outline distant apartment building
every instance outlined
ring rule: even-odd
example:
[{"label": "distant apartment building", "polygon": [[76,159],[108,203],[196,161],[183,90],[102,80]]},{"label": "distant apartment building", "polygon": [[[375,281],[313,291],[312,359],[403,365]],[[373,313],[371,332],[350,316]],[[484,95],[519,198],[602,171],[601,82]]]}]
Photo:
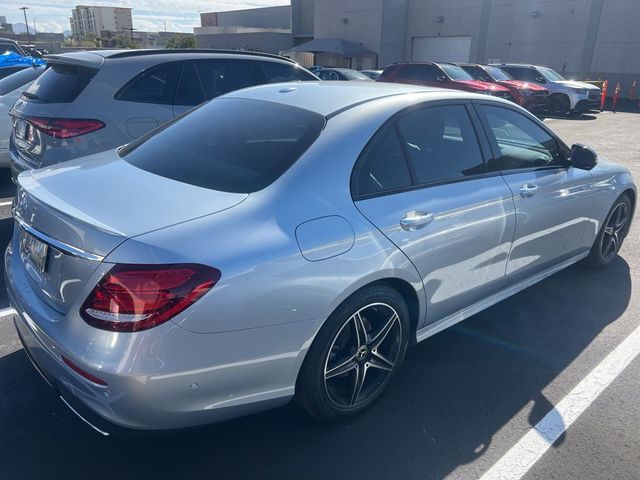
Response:
[{"label": "distant apartment building", "polygon": [[12,24],[8,23],[5,16],[0,16],[0,35],[9,33],[9,34],[13,33],[13,28]]},{"label": "distant apartment building", "polygon": [[72,12],[72,16],[70,20],[72,35],[75,38],[85,38],[90,35],[99,36],[103,31],[110,32],[130,32],[133,27],[131,8],[98,6],[88,6],[78,5]]}]

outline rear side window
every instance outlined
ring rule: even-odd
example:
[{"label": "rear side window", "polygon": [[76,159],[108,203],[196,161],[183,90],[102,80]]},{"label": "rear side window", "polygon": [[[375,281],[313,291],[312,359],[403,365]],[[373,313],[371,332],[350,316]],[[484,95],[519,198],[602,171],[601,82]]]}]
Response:
[{"label": "rear side window", "polygon": [[376,136],[354,168],[351,180],[351,192],[354,197],[374,194],[411,186],[412,184],[410,173],[406,162],[401,143],[395,127],[391,126]]},{"label": "rear side window", "polygon": [[120,150],[120,155],[129,163],[144,170],[170,179],[213,190],[240,193],[249,193],[260,190],[271,184],[295,162],[317,138],[326,123],[324,117],[316,113],[290,106],[250,99],[221,98],[205,105],[155,131],[150,135],[128,145]]},{"label": "rear side window", "polygon": [[150,68],[134,78],[123,87],[114,97],[118,100],[144,103],[165,104],[171,104],[172,102],[182,64],[181,62],[173,62]]},{"label": "rear side window", "polygon": [[297,66],[273,62],[259,62],[258,65],[268,83],[274,83],[298,81],[305,81],[316,80],[315,77]]},{"label": "rear side window", "polygon": [[15,73],[30,67],[23,65],[18,65],[20,66],[16,66],[6,67],[0,68],[0,79],[6,78],[14,74]]},{"label": "rear side window", "polygon": [[410,162],[415,173],[417,184],[427,184],[453,180],[468,176],[486,173],[482,155],[473,126],[466,109],[463,105],[449,105],[422,109],[410,113],[402,117],[398,122],[399,129],[408,153]]},{"label": "rear side window", "polygon": [[25,85],[39,77],[44,72],[44,67],[39,67],[35,68],[31,67],[22,70],[0,80],[0,96],[5,95]]},{"label": "rear side window", "polygon": [[74,65],[50,64],[46,71],[27,89],[23,95],[27,100],[42,103],[69,103],[74,101],[85,88],[97,72],[97,70],[92,68]]},{"label": "rear side window", "polygon": [[399,70],[396,74],[395,78],[399,80],[428,81],[437,81],[437,77],[443,75],[441,71],[436,67],[432,65],[420,65],[416,64],[414,65],[407,65],[399,69]]}]

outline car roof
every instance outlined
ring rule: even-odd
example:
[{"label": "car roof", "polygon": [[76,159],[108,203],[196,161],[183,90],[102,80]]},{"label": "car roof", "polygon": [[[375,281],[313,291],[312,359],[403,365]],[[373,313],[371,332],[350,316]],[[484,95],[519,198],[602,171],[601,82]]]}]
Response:
[{"label": "car roof", "polygon": [[306,81],[275,84],[271,84],[252,87],[230,93],[221,98],[245,98],[279,103],[293,106],[315,112],[327,117],[333,116],[340,112],[365,103],[392,96],[419,93],[433,96],[433,99],[462,98],[486,98],[486,96],[453,90],[431,87],[404,84],[380,82],[316,81]]},{"label": "car roof", "polygon": [[136,50],[114,49],[112,50],[90,50],[49,55],[44,56],[46,60],[52,63],[81,65],[93,68],[100,68],[108,60],[136,61],[136,59],[155,59],[159,62],[174,60],[186,60],[202,58],[236,58],[240,57],[255,60],[270,61],[293,64],[292,60],[281,56],[256,52],[237,50],[191,49],[150,49]]},{"label": "car roof", "polygon": [[506,63],[499,63],[501,64],[495,63],[491,63],[493,64],[489,64],[490,66],[503,67],[517,67],[532,68],[536,68],[539,66],[530,64]]}]

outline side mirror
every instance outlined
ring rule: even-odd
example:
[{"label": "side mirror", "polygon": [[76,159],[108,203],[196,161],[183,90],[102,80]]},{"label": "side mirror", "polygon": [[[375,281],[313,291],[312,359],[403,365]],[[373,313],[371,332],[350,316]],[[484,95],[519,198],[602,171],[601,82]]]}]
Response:
[{"label": "side mirror", "polygon": [[443,75],[436,77],[436,80],[442,83],[447,83],[447,77]]},{"label": "side mirror", "polygon": [[591,170],[596,166],[598,158],[597,154],[592,150],[584,145],[578,144],[574,144],[571,148],[571,153],[570,164],[576,168],[587,170]]}]

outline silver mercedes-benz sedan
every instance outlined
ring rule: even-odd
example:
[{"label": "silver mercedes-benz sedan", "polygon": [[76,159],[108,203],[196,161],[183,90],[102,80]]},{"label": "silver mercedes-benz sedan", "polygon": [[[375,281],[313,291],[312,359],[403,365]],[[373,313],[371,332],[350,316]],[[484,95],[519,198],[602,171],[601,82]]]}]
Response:
[{"label": "silver mercedes-benz sedan", "polygon": [[6,279],[17,331],[34,365],[76,412],[94,424],[101,418],[121,426],[142,429],[181,428],[234,417],[284,404],[292,398],[317,418],[338,419],[360,412],[379,398],[400,366],[408,345],[421,341],[580,260],[600,268],[612,263],[629,228],[636,202],[636,188],[627,169],[601,159],[581,144],[569,148],[534,116],[509,101],[469,93],[394,84],[311,82],[254,87],[223,96],[119,149],[21,175],[14,208],[15,233],[5,255]]}]

